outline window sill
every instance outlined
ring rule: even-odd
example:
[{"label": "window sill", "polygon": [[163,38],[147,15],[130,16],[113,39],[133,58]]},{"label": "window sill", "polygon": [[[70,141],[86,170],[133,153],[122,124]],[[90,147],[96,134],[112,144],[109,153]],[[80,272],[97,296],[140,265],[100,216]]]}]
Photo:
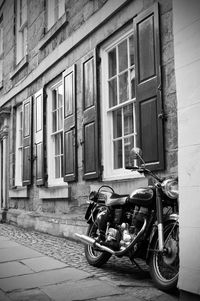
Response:
[{"label": "window sill", "polygon": [[12,198],[26,198],[28,197],[28,193],[27,186],[23,187],[19,187],[12,189],[9,190],[9,197]]},{"label": "window sill", "polygon": [[63,16],[48,30],[44,37],[39,44],[38,48],[40,49],[38,50],[42,50],[49,42],[62,28],[64,26],[67,24],[68,24],[68,13],[65,12]]},{"label": "window sill", "polygon": [[12,73],[11,71],[10,77],[11,81],[17,74],[18,73],[24,68],[24,67],[28,65],[28,55],[25,55],[23,59],[17,64],[15,69]]},{"label": "window sill", "polygon": [[39,190],[39,198],[42,199],[68,199],[70,196],[70,189],[67,185],[65,186],[59,186],[44,188],[42,186]]},{"label": "window sill", "polygon": [[109,176],[110,175],[105,175],[102,180],[105,181],[112,181],[127,180],[142,178],[144,178],[144,175],[141,174],[136,171],[131,172],[131,171],[127,174],[113,175],[113,174]]}]

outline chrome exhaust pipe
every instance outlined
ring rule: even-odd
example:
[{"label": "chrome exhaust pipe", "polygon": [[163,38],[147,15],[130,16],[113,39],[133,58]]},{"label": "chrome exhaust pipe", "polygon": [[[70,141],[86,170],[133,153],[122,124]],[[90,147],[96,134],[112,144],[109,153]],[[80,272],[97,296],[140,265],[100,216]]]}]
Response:
[{"label": "chrome exhaust pipe", "polygon": [[102,245],[99,243],[95,241],[96,240],[92,238],[83,234],[81,234],[75,233],[75,235],[78,239],[84,243],[85,243],[93,247],[97,247],[98,248],[102,251],[104,251],[112,254],[112,255],[116,254],[114,253],[116,252],[111,249],[107,247]]}]

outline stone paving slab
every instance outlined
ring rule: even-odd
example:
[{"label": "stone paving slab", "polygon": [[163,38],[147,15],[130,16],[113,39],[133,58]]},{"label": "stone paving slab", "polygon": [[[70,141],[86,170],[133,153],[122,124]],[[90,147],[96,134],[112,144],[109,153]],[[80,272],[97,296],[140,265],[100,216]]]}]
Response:
[{"label": "stone paving slab", "polygon": [[18,262],[7,262],[5,263],[0,263],[0,278],[4,278],[8,277],[24,275],[25,274],[30,274],[34,272],[28,267],[22,263]]},{"label": "stone paving slab", "polygon": [[[87,281],[72,282],[49,286],[41,289],[50,297],[50,298],[57,301],[88,300],[106,296],[115,296],[123,294],[121,290],[100,280],[91,279],[87,279]],[[123,296],[121,296],[121,301],[123,300]]]},{"label": "stone paving slab", "polygon": [[[47,301],[52,301],[46,294],[39,289],[32,289],[30,290],[23,291],[10,293],[9,292],[8,297],[9,297],[9,301]],[[3,298],[2,301],[5,301],[4,300]],[[8,300],[5,300],[6,301],[8,301]]]},{"label": "stone paving slab", "polygon": [[32,274],[20,276],[10,277],[8,282],[7,278],[4,279],[0,279],[0,289],[1,289],[5,292],[10,292],[16,290],[25,290],[35,288],[40,288],[44,286],[58,284],[65,281],[78,280],[89,277],[89,274],[83,271],[80,271],[76,269],[72,268],[63,268],[65,269],[52,270],[51,272],[47,271]]},{"label": "stone paving slab", "polygon": [[68,266],[66,264],[52,258],[45,256],[43,256],[43,257],[27,259],[23,260],[21,260],[22,263],[32,269],[33,271],[38,272],[50,270],[64,268]]},{"label": "stone paving slab", "polygon": [[0,250],[0,263],[3,262],[8,262],[14,260],[18,260],[28,258],[37,257],[41,257],[42,255],[38,252],[34,250],[27,248],[23,246],[18,245],[18,246],[1,249]]},{"label": "stone paving slab", "polygon": [[1,240],[0,243],[0,249],[10,248],[17,247],[20,245],[16,243],[17,242],[6,240]]}]

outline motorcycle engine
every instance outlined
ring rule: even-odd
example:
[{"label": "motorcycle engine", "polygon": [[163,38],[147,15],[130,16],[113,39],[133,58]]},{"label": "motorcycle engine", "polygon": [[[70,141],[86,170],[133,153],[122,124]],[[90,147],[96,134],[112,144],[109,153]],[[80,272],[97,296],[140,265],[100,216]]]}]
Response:
[{"label": "motorcycle engine", "polygon": [[[124,207],[116,208],[112,208],[106,209],[102,212],[98,214],[98,223],[100,227],[100,233],[104,232],[104,241],[106,245],[117,250],[122,250],[126,248],[133,240],[135,238],[142,227],[143,223],[143,218],[148,215],[148,209],[144,207],[136,206],[128,209]],[[136,244],[133,249],[136,250],[137,246]]]}]

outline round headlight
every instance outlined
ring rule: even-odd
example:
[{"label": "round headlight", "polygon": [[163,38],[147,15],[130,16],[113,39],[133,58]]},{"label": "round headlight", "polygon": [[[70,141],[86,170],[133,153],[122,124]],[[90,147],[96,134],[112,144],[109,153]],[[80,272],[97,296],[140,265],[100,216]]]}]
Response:
[{"label": "round headlight", "polygon": [[162,189],[165,194],[170,198],[172,199],[176,199],[178,196],[178,183],[177,179],[171,178],[169,179],[167,179],[163,181],[162,185]]}]

